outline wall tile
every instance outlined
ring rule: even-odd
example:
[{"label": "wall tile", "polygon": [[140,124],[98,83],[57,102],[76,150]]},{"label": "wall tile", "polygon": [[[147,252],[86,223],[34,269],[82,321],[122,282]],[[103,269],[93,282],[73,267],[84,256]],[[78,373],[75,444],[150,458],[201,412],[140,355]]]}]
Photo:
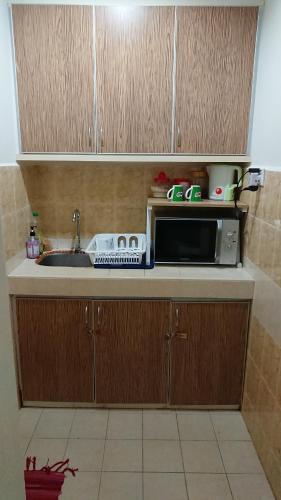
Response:
[{"label": "wall tile", "polygon": [[257,319],[253,315],[251,322],[251,334],[249,340],[249,351],[254,361],[257,366],[261,366],[264,348],[265,333],[264,329]]},{"label": "wall tile", "polygon": [[281,287],[281,231],[280,229],[275,231],[274,249],[273,258],[273,278],[276,283]]},{"label": "wall tile", "polygon": [[96,203],[91,205],[90,203],[85,205],[85,237],[93,237],[95,234],[103,232],[109,232],[107,233],[115,232],[115,224],[114,205],[112,204],[105,205]]},{"label": "wall tile", "polygon": [[145,205],[147,196],[144,186],[144,175],[145,171],[140,167],[117,167],[116,175],[115,194],[115,201],[118,205],[136,207],[143,209]]},{"label": "wall tile", "polygon": [[87,205],[91,204],[108,205],[109,207],[113,204],[114,200],[116,180],[118,167],[109,167],[105,168],[101,166],[94,167],[91,165],[87,166],[81,167],[83,175],[84,191],[84,200]]},{"label": "wall tile", "polygon": [[267,171],[265,178],[265,185],[263,189],[263,202],[261,206],[260,213],[260,217],[265,221],[274,224],[275,220],[279,218],[278,214],[279,208],[279,199],[281,191],[281,176],[280,172],[275,172]]},{"label": "wall tile", "polygon": [[[259,266],[268,276],[273,277],[274,273],[274,253],[275,235],[276,229],[272,225],[267,223],[268,222],[260,221],[257,224],[257,229],[260,233],[258,249],[258,254],[257,258],[255,253],[254,258],[256,259]],[[253,234],[253,247],[254,245],[256,236],[257,235]],[[256,218],[255,221],[259,221]]]},{"label": "wall tile", "polygon": [[261,235],[261,227],[262,221],[255,217],[249,216],[247,223],[246,229],[247,233],[246,247],[245,252],[251,261],[258,264],[259,258],[260,247]]},{"label": "wall tile", "polygon": [[115,212],[115,232],[141,232],[141,233],[145,232],[146,217],[146,213],[144,208],[138,208],[127,206],[117,206]]},{"label": "wall tile", "polygon": [[0,206],[2,213],[2,220],[5,245],[6,258],[9,259],[24,249],[28,233],[28,226],[30,222],[30,209],[27,192],[21,169],[17,166],[0,167]]},{"label": "wall tile", "polygon": [[15,203],[15,194],[14,190],[15,184],[15,167],[0,167],[0,200],[2,212],[3,216],[14,212],[16,208]]},{"label": "wall tile", "polygon": [[279,346],[277,346],[273,340],[270,335],[265,335],[264,339],[262,360],[260,368],[261,369],[261,373],[267,384],[274,396],[278,395],[277,394],[277,385],[280,362],[281,356],[281,352]]},{"label": "wall tile", "polygon": [[8,260],[9,259],[15,255],[16,255],[17,251],[17,242],[16,219],[16,212],[14,211],[2,217],[2,223],[4,239],[4,244],[6,252],[6,256]]}]

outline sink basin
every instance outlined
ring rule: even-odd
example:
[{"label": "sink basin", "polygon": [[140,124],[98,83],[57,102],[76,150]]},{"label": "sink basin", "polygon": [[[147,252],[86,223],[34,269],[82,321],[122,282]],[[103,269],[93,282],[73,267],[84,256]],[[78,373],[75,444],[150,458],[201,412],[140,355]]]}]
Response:
[{"label": "sink basin", "polygon": [[93,267],[88,254],[80,253],[53,253],[45,256],[38,262],[39,265],[48,266],[74,267]]}]

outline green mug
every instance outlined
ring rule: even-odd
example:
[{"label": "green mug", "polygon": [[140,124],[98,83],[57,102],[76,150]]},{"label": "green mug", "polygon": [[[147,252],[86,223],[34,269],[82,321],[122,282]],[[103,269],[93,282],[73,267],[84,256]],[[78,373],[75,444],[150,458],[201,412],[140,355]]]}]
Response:
[{"label": "green mug", "polygon": [[173,185],[173,186],[167,193],[167,199],[172,201],[177,202],[183,201],[184,197],[183,186],[181,185]]},{"label": "green mug", "polygon": [[196,202],[201,201],[201,187],[198,185],[193,185],[186,191],[185,196],[186,200],[193,202]]}]

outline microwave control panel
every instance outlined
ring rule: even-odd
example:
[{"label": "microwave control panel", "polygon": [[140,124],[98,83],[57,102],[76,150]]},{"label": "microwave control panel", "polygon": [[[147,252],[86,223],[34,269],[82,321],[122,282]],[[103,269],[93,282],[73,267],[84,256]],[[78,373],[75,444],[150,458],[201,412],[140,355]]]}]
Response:
[{"label": "microwave control panel", "polygon": [[222,223],[221,234],[221,240],[219,262],[222,265],[236,265],[239,261],[240,252],[239,251],[239,221],[234,219],[223,219]]}]

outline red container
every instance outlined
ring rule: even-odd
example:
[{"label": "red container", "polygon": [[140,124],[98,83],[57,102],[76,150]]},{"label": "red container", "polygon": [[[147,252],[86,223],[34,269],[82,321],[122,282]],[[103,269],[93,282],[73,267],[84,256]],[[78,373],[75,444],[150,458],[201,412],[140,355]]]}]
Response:
[{"label": "red container", "polygon": [[[27,457],[26,462],[26,469],[24,472],[26,496],[26,500],[58,500],[62,492],[62,488],[65,478],[65,472],[68,471],[74,476],[77,469],[68,468],[69,459],[57,463],[50,467],[47,465],[40,470],[36,470],[36,458]],[[32,470],[29,469],[32,465]]]},{"label": "red container", "polygon": [[35,471],[25,471],[26,500],[58,500],[59,496],[62,492],[62,488],[64,481],[65,477],[64,473],[60,472],[52,472],[40,471],[33,470]]}]

